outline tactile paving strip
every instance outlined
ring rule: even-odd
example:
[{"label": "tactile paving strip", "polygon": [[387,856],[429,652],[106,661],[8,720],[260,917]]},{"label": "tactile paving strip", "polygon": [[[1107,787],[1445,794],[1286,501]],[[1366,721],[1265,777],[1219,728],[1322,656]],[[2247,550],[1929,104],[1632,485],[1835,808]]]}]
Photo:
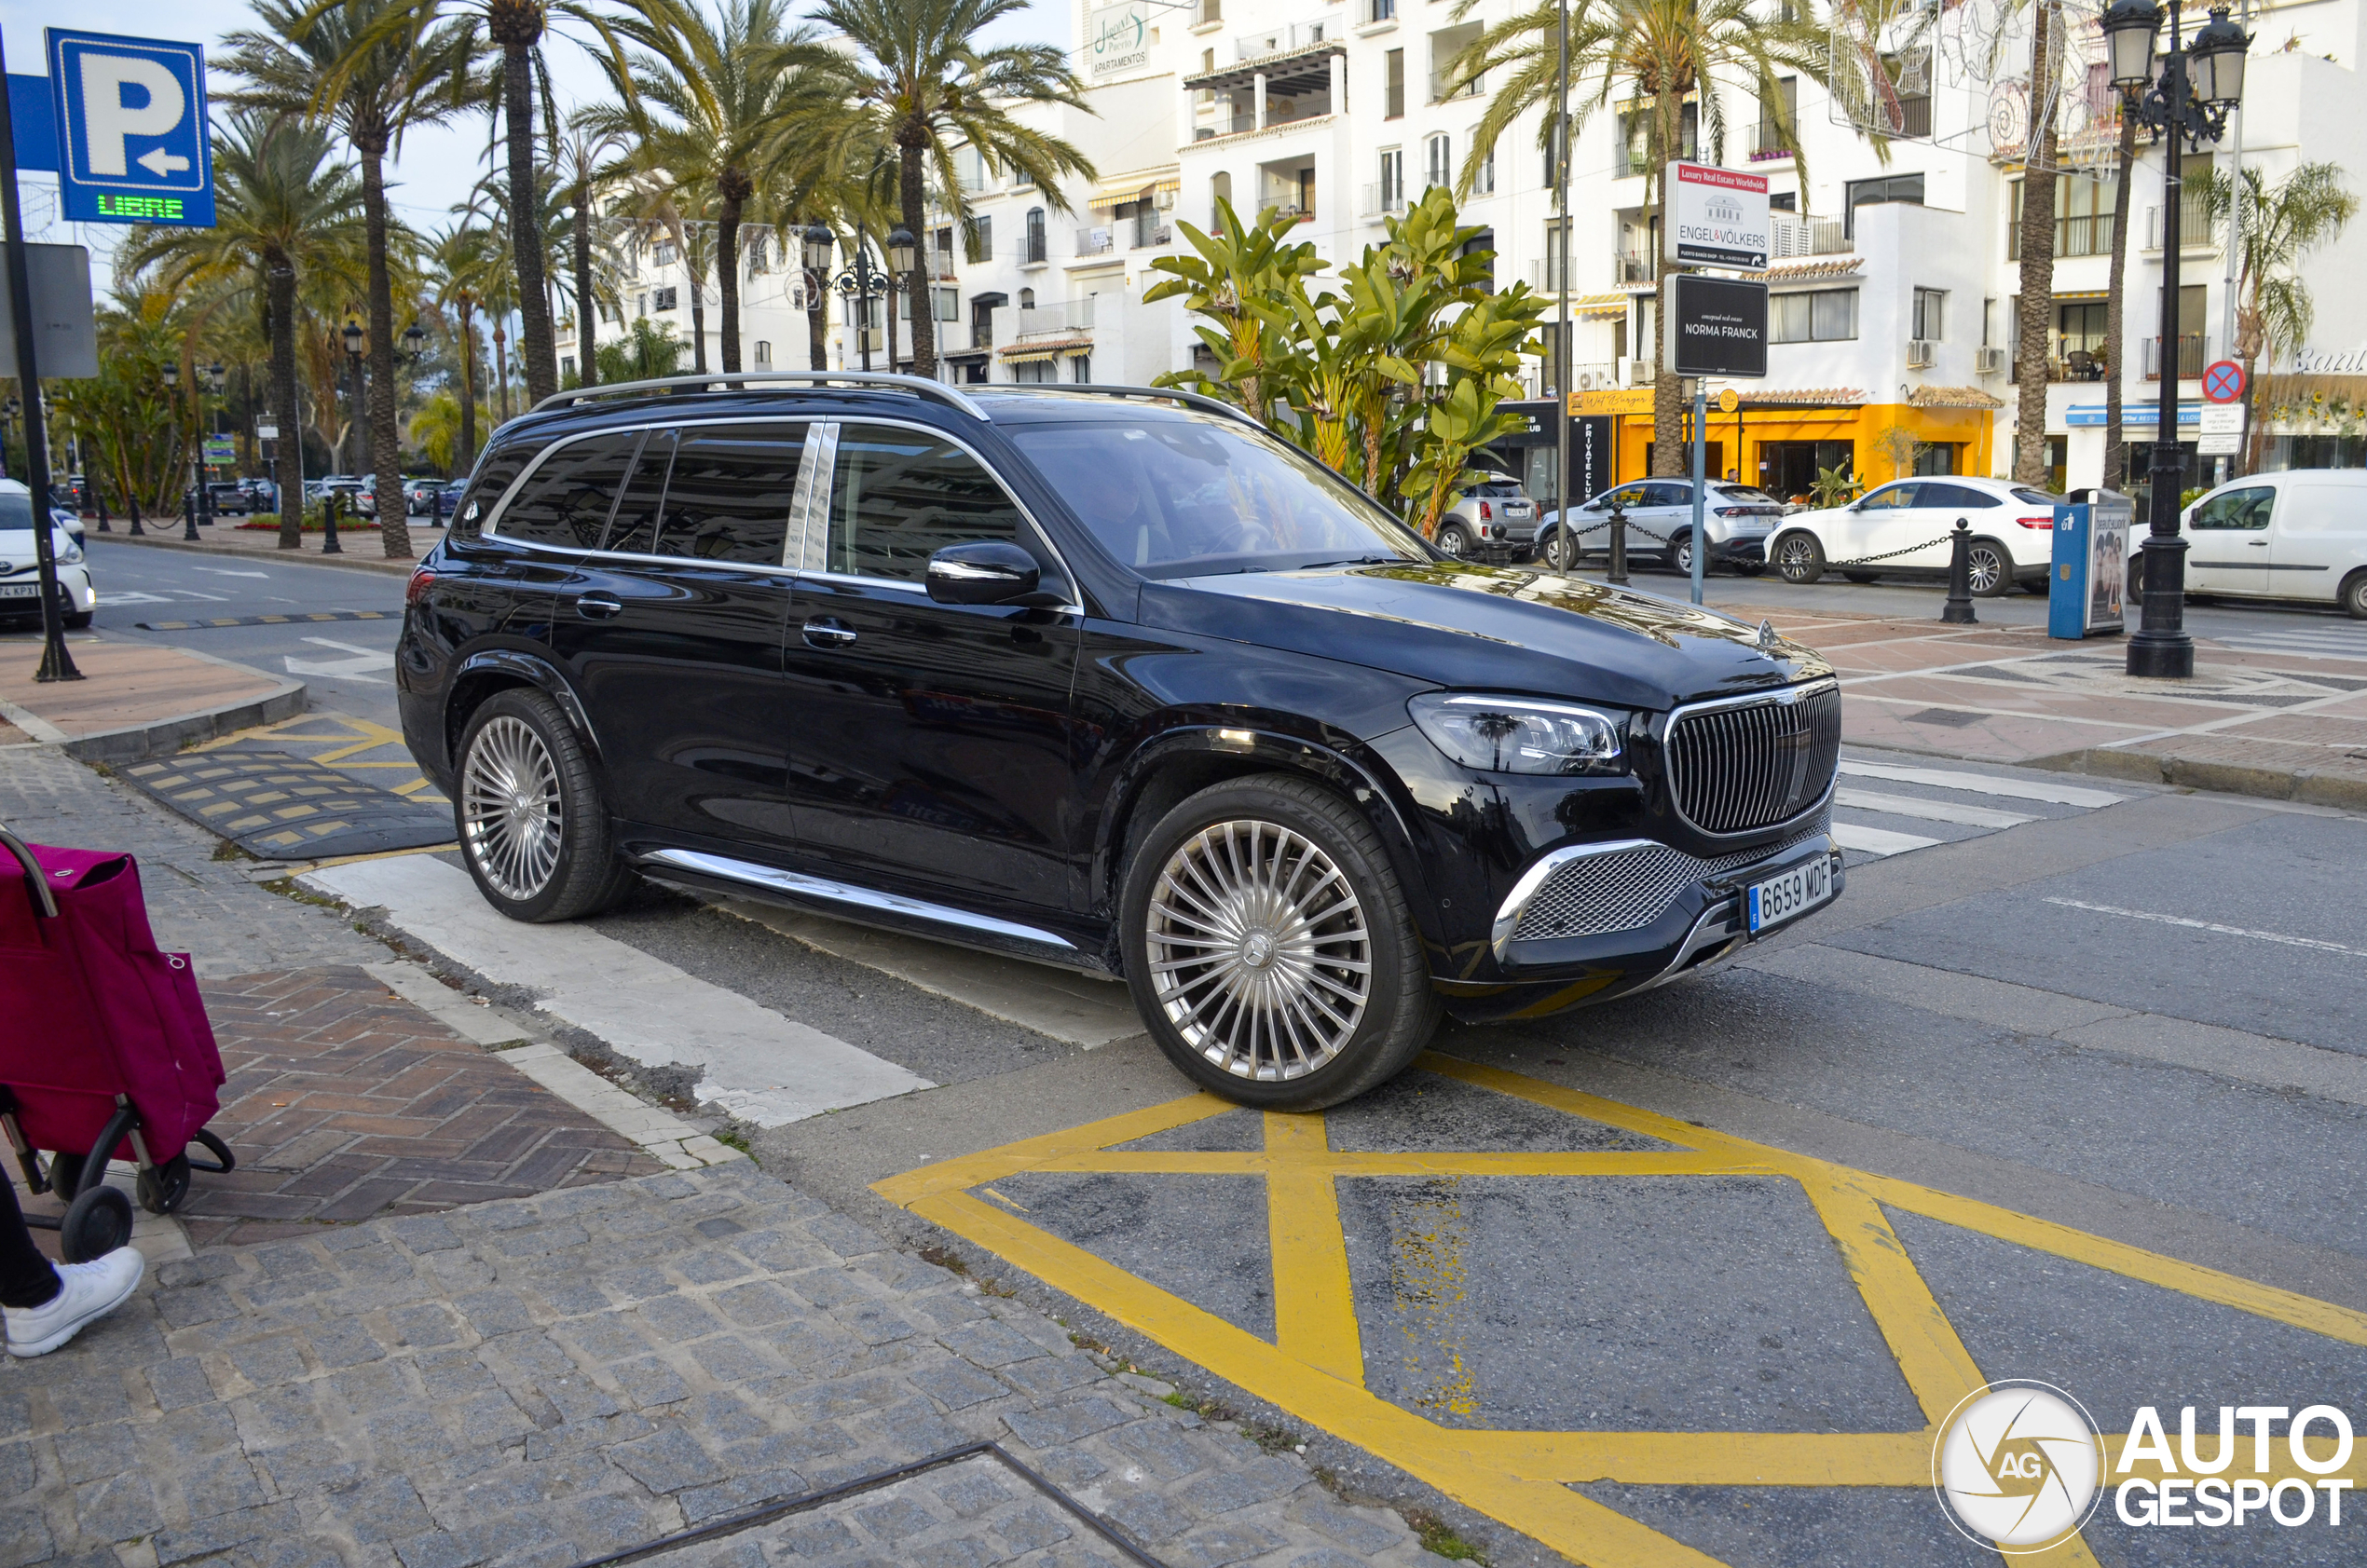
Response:
[{"label": "tactile paving strip", "polygon": [[449,809],[411,799],[307,758],[278,752],[212,752],[134,765],[119,770],[120,776],[177,811],[261,859],[318,859],[449,843],[454,836]]}]

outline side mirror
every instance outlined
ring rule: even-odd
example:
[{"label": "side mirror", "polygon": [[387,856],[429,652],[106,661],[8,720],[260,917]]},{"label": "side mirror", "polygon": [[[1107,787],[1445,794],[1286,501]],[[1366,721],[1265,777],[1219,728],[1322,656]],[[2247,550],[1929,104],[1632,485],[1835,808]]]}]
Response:
[{"label": "side mirror", "polygon": [[927,593],[934,602],[951,605],[1005,605],[1059,601],[1040,594],[1041,571],[1033,554],[1014,543],[997,539],[952,545],[935,552],[930,558],[925,578]]}]

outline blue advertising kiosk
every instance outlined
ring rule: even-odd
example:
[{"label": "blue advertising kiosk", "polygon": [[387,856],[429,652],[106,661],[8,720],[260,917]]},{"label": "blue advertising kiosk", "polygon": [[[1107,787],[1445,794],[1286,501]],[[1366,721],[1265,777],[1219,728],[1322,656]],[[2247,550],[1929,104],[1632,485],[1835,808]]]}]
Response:
[{"label": "blue advertising kiosk", "polygon": [[2134,506],[2132,498],[2099,489],[2088,502],[2059,504],[2055,508],[2051,580],[2049,584],[2048,634],[2051,638],[2075,640],[2100,634],[2125,632],[2124,601]]}]

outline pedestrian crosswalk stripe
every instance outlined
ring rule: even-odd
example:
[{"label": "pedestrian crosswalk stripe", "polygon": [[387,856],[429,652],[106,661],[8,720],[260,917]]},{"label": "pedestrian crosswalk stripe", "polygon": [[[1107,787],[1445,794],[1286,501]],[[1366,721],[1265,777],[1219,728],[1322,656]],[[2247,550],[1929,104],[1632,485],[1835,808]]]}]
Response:
[{"label": "pedestrian crosswalk stripe", "polygon": [[2255,633],[2217,638],[2223,646],[2238,650],[2367,661],[2367,626],[2305,628]]},{"label": "pedestrian crosswalk stripe", "polygon": [[2015,826],[2039,819],[2025,814],[2004,811],[1962,803],[1885,794],[1848,788],[1837,789],[1834,799],[1838,806],[1911,818],[2001,829]]},{"label": "pedestrian crosswalk stripe", "polygon": [[1944,770],[1877,764],[1845,759],[1838,765],[1842,775],[1873,778],[1982,794],[2095,809],[2119,803],[2128,797],[2096,789]]},{"label": "pedestrian crosswalk stripe", "polygon": [[1852,850],[1879,857],[1930,847],[1943,841],[1936,839],[1837,821],[1830,829],[1832,839],[1845,850]]}]

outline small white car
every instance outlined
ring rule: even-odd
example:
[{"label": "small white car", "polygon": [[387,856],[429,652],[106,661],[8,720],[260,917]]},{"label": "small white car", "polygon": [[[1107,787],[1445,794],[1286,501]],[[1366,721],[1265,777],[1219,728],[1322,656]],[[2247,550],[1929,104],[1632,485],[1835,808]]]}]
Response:
[{"label": "small white car", "polygon": [[[1654,561],[1683,575],[1691,572],[1692,485],[1690,479],[1656,478],[1621,484],[1571,510],[1575,525],[1565,537],[1558,512],[1548,513],[1539,530],[1539,552],[1558,571],[1585,557],[1609,553],[1608,522],[1615,502],[1628,524],[1627,545],[1631,561]],[[1710,543],[1709,566],[1728,566],[1744,576],[1758,576],[1766,570],[1765,542],[1785,511],[1782,503],[1760,490],[1731,481],[1706,481],[1703,526]]]},{"label": "small white car", "polygon": [[[2352,618],[2367,620],[2367,470],[2296,470],[2237,479],[2198,498],[2182,515],[2190,545],[2184,570],[2186,590],[2196,593],[2337,603]],[[2139,553],[2132,539],[2132,566]]]},{"label": "small white car", "polygon": [[[29,620],[38,625],[41,610],[37,556],[29,488],[20,481],[0,480],[0,624],[15,625]],[[79,539],[64,525],[62,511],[51,514],[51,541],[67,628],[80,630],[90,625],[96,606],[95,589]]]},{"label": "small white car", "polygon": [[1782,518],[1768,549],[1776,570],[1788,583],[1813,583],[1833,569],[1854,582],[1871,582],[1879,577],[1945,579],[1953,551],[1950,536],[1960,518],[1970,525],[1970,591],[1979,596],[2001,596],[2018,583],[2032,593],[2045,595],[2051,565],[2055,495],[2007,481],[1963,476],[1912,477],[1883,484],[1846,506],[1808,511]]}]

